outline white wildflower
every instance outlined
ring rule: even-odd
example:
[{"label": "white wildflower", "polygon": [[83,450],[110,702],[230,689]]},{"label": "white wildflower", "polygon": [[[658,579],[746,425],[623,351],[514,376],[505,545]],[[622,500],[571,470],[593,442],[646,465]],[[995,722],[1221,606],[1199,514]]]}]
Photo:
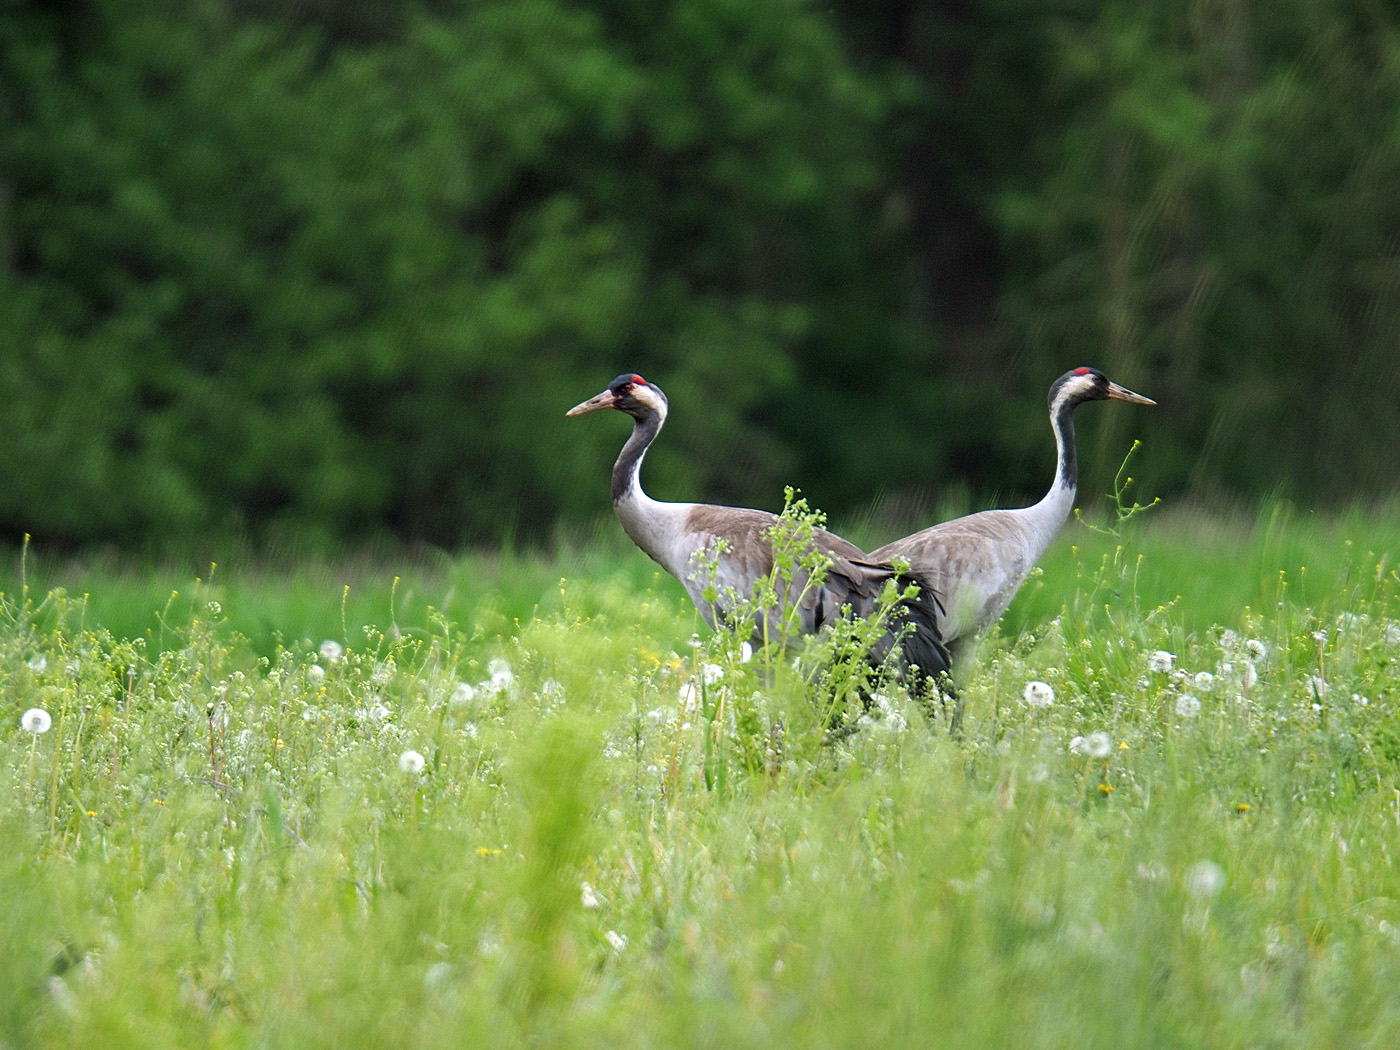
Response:
[{"label": "white wildflower", "polygon": [[344,648],[340,643],[332,639],[329,639],[322,642],[319,648],[320,655],[331,664],[338,663],[342,658],[344,654]]},{"label": "white wildflower", "polygon": [[724,674],[724,670],[720,665],[713,663],[707,663],[702,666],[702,672],[705,684],[710,685],[714,684],[723,678]]},{"label": "white wildflower", "polygon": [[47,669],[47,659],[46,655],[41,653],[28,660],[27,665],[31,670],[41,673]]},{"label": "white wildflower", "polygon": [[403,772],[411,774],[419,774],[425,766],[425,758],[420,752],[411,749],[403,752],[399,757],[399,767]]},{"label": "white wildflower", "polygon": [[605,939],[609,945],[614,951],[621,952],[626,948],[628,942],[626,936],[619,933],[613,930],[608,930],[604,935]]},{"label": "white wildflower", "polygon": [[589,882],[585,881],[581,885],[581,900],[582,906],[586,909],[599,909],[602,905],[601,899],[597,894]]},{"label": "white wildflower", "polygon": [[25,711],[21,718],[21,727],[32,734],[39,735],[47,732],[51,726],[51,717],[48,712],[40,708],[32,708]]},{"label": "white wildflower", "polygon": [[746,640],[741,643],[739,651],[740,659],[740,663],[748,663],[752,659],[753,653],[753,648],[751,643]]},{"label": "white wildflower", "polygon": [[1202,860],[1193,865],[1187,872],[1185,884],[1188,893],[1194,898],[1205,899],[1216,896],[1224,887],[1226,879],[1225,872],[1221,866],[1212,861]]},{"label": "white wildflower", "polygon": [[1199,716],[1202,706],[1200,700],[1191,694],[1183,694],[1177,698],[1175,706],[1176,713],[1183,718],[1193,718]]},{"label": "white wildflower", "polygon": [[1369,697],[1355,692],[1352,696],[1352,701],[1362,707],[1369,706]]},{"label": "white wildflower", "polygon": [[1054,690],[1049,684],[1035,679],[1027,684],[1023,692],[1023,699],[1027,705],[1037,708],[1044,708],[1050,706],[1054,699]]},{"label": "white wildflower", "polygon": [[1197,673],[1194,679],[1194,683],[1196,688],[1204,692],[1208,692],[1213,688],[1215,679],[1213,674],[1208,671],[1202,671]]},{"label": "white wildflower", "polygon": [[1175,658],[1173,654],[1164,650],[1157,650],[1148,659],[1149,670],[1156,673],[1166,673],[1171,671]]},{"label": "white wildflower", "polygon": [[1085,744],[1087,752],[1092,758],[1105,758],[1112,752],[1112,739],[1106,731],[1096,731],[1088,735]]}]

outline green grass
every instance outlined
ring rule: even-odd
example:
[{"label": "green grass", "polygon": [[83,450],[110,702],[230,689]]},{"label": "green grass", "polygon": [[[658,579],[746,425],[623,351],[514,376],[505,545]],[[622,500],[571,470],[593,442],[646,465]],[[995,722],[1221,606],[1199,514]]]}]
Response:
[{"label": "green grass", "polygon": [[[0,964],[0,1046],[281,1047],[487,1046],[1388,1047],[1400,1044],[1400,720],[1400,582],[1388,553],[1400,549],[1400,517],[1388,511],[1321,521],[1270,509],[1256,521],[1152,514],[1120,538],[1072,526],[984,650],[966,685],[966,736],[954,741],[893,689],[886,715],[838,746],[822,746],[820,721],[793,672],[766,679],[723,637],[688,646],[697,622],[678,586],[619,543],[548,556],[303,565],[285,573],[232,560],[214,570],[133,570],[109,563],[15,563],[0,618],[0,902],[6,933]],[[37,737],[19,728],[28,707],[49,711],[53,728]],[[1023,701],[1033,679],[1055,690],[1048,708]],[[1171,672],[1148,668],[1158,649],[1173,654]],[[346,649],[334,663],[316,650],[329,638]],[[421,771],[400,768],[410,750],[424,757]]]}]

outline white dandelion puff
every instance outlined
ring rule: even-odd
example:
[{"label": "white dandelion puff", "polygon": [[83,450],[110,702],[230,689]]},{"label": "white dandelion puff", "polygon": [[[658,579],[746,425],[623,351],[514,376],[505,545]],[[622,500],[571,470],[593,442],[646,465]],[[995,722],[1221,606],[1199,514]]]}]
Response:
[{"label": "white dandelion puff", "polygon": [[477,692],[476,688],[467,682],[458,682],[455,687],[449,699],[449,703],[453,706],[462,706],[468,704],[475,699]]},{"label": "white dandelion puff", "polygon": [[1313,638],[1319,645],[1325,646],[1328,639],[1328,633],[1326,629],[1320,629],[1311,633]]},{"label": "white dandelion puff", "polygon": [[45,733],[50,729],[52,720],[48,712],[40,708],[32,708],[25,711],[21,718],[21,725],[24,730],[32,734],[37,735]]},{"label": "white dandelion puff", "polygon": [[1224,887],[1226,880],[1225,872],[1219,864],[1209,860],[1202,860],[1193,865],[1186,874],[1185,886],[1190,895],[1200,901],[1216,896]]},{"label": "white dandelion puff", "polygon": [[338,663],[342,658],[344,654],[344,647],[338,642],[332,639],[329,639],[322,642],[319,648],[320,655],[331,664]]},{"label": "white dandelion puff", "polygon": [[1325,697],[1328,691],[1328,684],[1324,678],[1319,675],[1311,675],[1309,681],[1310,686],[1315,696],[1319,698]]},{"label": "white dandelion puff", "polygon": [[491,660],[488,665],[488,672],[490,676],[490,685],[496,692],[505,692],[510,688],[514,680],[514,676],[511,667],[505,659],[497,657]]},{"label": "white dandelion puff", "polygon": [[606,941],[613,950],[620,953],[627,947],[628,941],[625,935],[619,933],[614,930],[608,930],[604,935]]},{"label": "white dandelion puff", "polygon": [[1172,670],[1175,658],[1173,654],[1164,650],[1157,650],[1148,659],[1149,670],[1155,673],[1166,673]]},{"label": "white dandelion puff", "polygon": [[1234,649],[1239,643],[1240,637],[1238,633],[1232,629],[1227,629],[1222,632],[1220,642],[1222,649],[1229,650]]},{"label": "white dandelion puff", "polygon": [[1183,718],[1194,718],[1199,715],[1202,707],[1200,700],[1191,694],[1183,694],[1177,698],[1175,706],[1176,713]]},{"label": "white dandelion puff", "polygon": [[1391,623],[1387,625],[1384,635],[1385,643],[1391,646],[1395,646],[1400,645],[1400,624],[1395,623]]},{"label": "white dandelion puff", "polygon": [[420,752],[411,749],[403,752],[399,757],[398,764],[402,772],[410,774],[419,774],[425,767],[425,758]]},{"label": "white dandelion puff", "polygon": [[600,908],[603,902],[589,882],[585,881],[581,883],[581,901],[583,908],[592,910]]},{"label": "white dandelion puff", "polygon": [[1088,742],[1084,736],[1075,736],[1070,741],[1068,747],[1070,752],[1076,754],[1088,754],[1089,748]]},{"label": "white dandelion puff", "polygon": [[388,707],[381,702],[377,701],[369,707],[367,713],[370,718],[375,721],[382,721],[389,717],[391,712]]},{"label": "white dandelion puff", "polygon": [[1086,753],[1092,758],[1105,758],[1112,752],[1112,739],[1106,731],[1096,731],[1088,735],[1085,742]]},{"label": "white dandelion puff", "polygon": [[324,679],[326,674],[325,669],[318,664],[311,664],[307,669],[307,677],[315,684],[320,684]]},{"label": "white dandelion puff", "polygon": [[27,665],[31,670],[41,673],[47,669],[47,659],[46,655],[41,653],[28,660]]},{"label": "white dandelion puff", "polygon": [[702,672],[705,684],[710,685],[714,684],[723,678],[724,674],[724,670],[720,665],[713,663],[707,663],[702,666]]},{"label": "white dandelion puff", "polygon": [[1245,644],[1245,653],[1249,660],[1256,662],[1262,662],[1267,659],[1268,651],[1267,646],[1261,640],[1255,639],[1249,639]]},{"label": "white dandelion puff", "polygon": [[1024,702],[1031,707],[1042,708],[1050,706],[1054,700],[1054,690],[1049,684],[1039,680],[1035,680],[1028,683],[1025,687],[1023,693]]},{"label": "white dandelion puff", "polygon": [[698,706],[699,692],[693,679],[682,684],[678,691],[678,699],[683,710],[690,711]]},{"label": "white dandelion puff", "polygon": [[696,649],[701,648],[702,642],[698,633],[693,633],[689,641],[690,648]]},{"label": "white dandelion puff", "polygon": [[1254,662],[1246,662],[1242,676],[1242,683],[1245,689],[1250,689],[1257,683],[1258,677],[1258,673]]},{"label": "white dandelion puff", "polygon": [[1194,679],[1195,688],[1204,692],[1209,691],[1214,687],[1215,676],[1210,671],[1202,671],[1197,673]]}]

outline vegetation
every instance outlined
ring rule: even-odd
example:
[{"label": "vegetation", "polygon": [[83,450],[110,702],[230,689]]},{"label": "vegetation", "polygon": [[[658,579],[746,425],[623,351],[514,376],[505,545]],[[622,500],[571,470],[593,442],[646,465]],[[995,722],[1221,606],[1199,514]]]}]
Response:
[{"label": "vegetation", "polygon": [[[829,747],[808,690],[785,661],[764,670],[725,633],[688,641],[698,621],[674,581],[635,572],[642,556],[593,553],[519,564],[492,580],[485,560],[407,568],[397,582],[363,567],[284,580],[233,567],[152,604],[149,580],[40,561],[0,606],[0,666],[7,682],[0,745],[0,888],[8,939],[0,960],[0,1045],[432,1046],[557,1045],[841,1046],[896,1042],[935,1046],[1392,1046],[1400,1032],[1400,901],[1391,855],[1400,777],[1400,586],[1394,513],[1321,523],[1276,509],[1253,524],[1213,519],[1131,521],[1118,538],[1074,525],[968,678],[965,735],[953,740],[889,685],[863,731]],[[111,630],[124,591],[128,624],[161,610],[149,630]],[[92,593],[86,600],[38,582],[61,577]],[[280,639],[260,625],[303,609]]]},{"label": "vegetation", "polygon": [[[1397,331],[1400,24],[1388,5],[1344,0],[1168,0],[976,0],[965,4],[702,0],[388,0],[379,4],[253,0],[111,0],[61,5],[8,3],[0,20],[0,489],[0,526],[10,541],[184,553],[243,537],[260,546],[391,536],[449,547],[529,538],[598,513],[614,436],[569,426],[560,413],[626,367],[666,388],[676,411],[651,460],[656,494],[770,506],[790,482],[839,515],[888,497],[1034,491],[1049,471],[1043,392],[1064,369],[1089,362],[1157,398],[1140,472],[1154,491],[1290,497],[1307,504],[1392,493]],[[1111,471],[1126,416],[1089,420],[1089,471]]]}]

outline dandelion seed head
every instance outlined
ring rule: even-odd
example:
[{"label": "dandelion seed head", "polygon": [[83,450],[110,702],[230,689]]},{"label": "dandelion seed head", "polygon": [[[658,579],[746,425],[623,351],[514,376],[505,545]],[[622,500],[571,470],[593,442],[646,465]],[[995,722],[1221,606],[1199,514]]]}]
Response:
[{"label": "dandelion seed head", "polygon": [[332,639],[329,639],[322,642],[318,650],[321,656],[331,664],[338,663],[342,658],[344,654],[344,648],[339,642]]},{"label": "dandelion seed head", "polygon": [[326,673],[324,668],[317,664],[311,664],[307,669],[307,677],[314,683],[319,683],[323,681]]},{"label": "dandelion seed head", "polygon": [[1096,731],[1088,735],[1085,744],[1087,753],[1094,758],[1105,758],[1112,752],[1112,741],[1110,735],[1104,731]]},{"label": "dandelion seed head", "polygon": [[39,735],[45,733],[50,729],[52,720],[48,712],[41,708],[32,708],[25,711],[21,718],[21,725],[24,730],[32,734]]},{"label": "dandelion seed head", "polygon": [[505,659],[498,657],[492,659],[488,664],[489,683],[490,687],[497,692],[505,692],[510,688],[514,680],[514,675],[509,664]]},{"label": "dandelion seed head", "polygon": [[463,706],[474,700],[477,694],[476,688],[467,682],[458,682],[455,687],[449,699],[449,703],[453,706]]},{"label": "dandelion seed head", "polygon": [[1328,689],[1328,684],[1324,678],[1319,675],[1311,675],[1309,681],[1310,687],[1316,696],[1320,698],[1326,696]]},{"label": "dandelion seed head", "polygon": [[1255,664],[1251,662],[1246,662],[1242,676],[1242,683],[1245,689],[1250,689],[1257,683],[1258,677],[1258,673]]},{"label": "dandelion seed head", "polygon": [[724,670],[720,665],[713,663],[707,663],[702,666],[702,672],[705,684],[709,685],[713,684],[721,680],[724,676]]},{"label": "dandelion seed head", "polygon": [[46,670],[47,666],[47,659],[46,655],[41,653],[33,657],[27,661],[27,666],[32,670],[40,673]]},{"label": "dandelion seed head", "polygon": [[1202,691],[1210,691],[1214,686],[1215,677],[1210,671],[1200,671],[1194,678],[1194,683],[1196,688]]},{"label": "dandelion seed head", "polygon": [[699,698],[699,692],[693,678],[682,684],[678,691],[678,699],[683,709],[688,711],[697,706]]},{"label": "dandelion seed head", "polygon": [[1149,670],[1155,673],[1166,673],[1172,670],[1175,658],[1173,654],[1164,650],[1156,650],[1148,659]]},{"label": "dandelion seed head", "polygon": [[1261,640],[1255,639],[1249,639],[1245,644],[1245,653],[1249,660],[1256,662],[1261,662],[1267,659],[1268,651],[1267,646]]},{"label": "dandelion seed head", "polygon": [[1087,739],[1083,736],[1075,736],[1070,741],[1068,747],[1070,752],[1074,754],[1087,754],[1089,749]]},{"label": "dandelion seed head", "polygon": [[1054,700],[1054,690],[1049,684],[1039,680],[1035,680],[1028,683],[1025,687],[1023,693],[1024,702],[1031,707],[1042,708],[1050,706]]},{"label": "dandelion seed head", "polygon": [[1177,698],[1175,705],[1176,714],[1184,718],[1194,718],[1199,715],[1202,707],[1200,700],[1191,694],[1183,694]]},{"label": "dandelion seed head", "polygon": [[411,749],[403,752],[399,757],[399,767],[404,773],[417,774],[421,772],[425,765],[425,758],[420,752]]},{"label": "dandelion seed head", "polygon": [[1222,632],[1220,642],[1222,649],[1229,650],[1234,648],[1239,645],[1240,638],[1239,633],[1231,629],[1227,629]]},{"label": "dandelion seed head", "polygon": [[1216,896],[1224,887],[1226,880],[1225,872],[1219,864],[1209,860],[1202,860],[1193,865],[1187,872],[1185,883],[1188,894],[1200,901]]},{"label": "dandelion seed head", "polygon": [[1312,632],[1313,639],[1321,645],[1325,645],[1328,639],[1328,633],[1326,629],[1322,629]]},{"label": "dandelion seed head", "polygon": [[368,716],[375,721],[382,721],[390,716],[391,711],[381,702],[376,701],[369,708],[367,712]]},{"label": "dandelion seed head", "polygon": [[1395,646],[1400,645],[1400,624],[1394,623],[1387,624],[1384,634],[1385,643],[1391,646]]}]

